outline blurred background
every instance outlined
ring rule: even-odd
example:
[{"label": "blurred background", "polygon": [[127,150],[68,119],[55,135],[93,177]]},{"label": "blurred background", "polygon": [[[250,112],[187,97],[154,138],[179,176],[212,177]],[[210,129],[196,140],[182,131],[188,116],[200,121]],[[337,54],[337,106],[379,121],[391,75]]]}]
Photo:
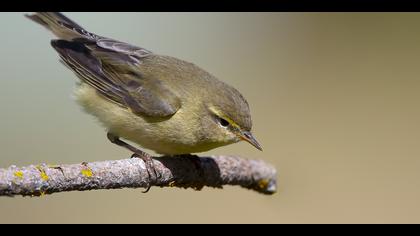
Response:
[{"label": "blurred background", "polygon": [[[107,190],[83,192],[60,193],[39,198],[0,198],[0,223],[257,223],[420,223],[420,26],[420,14],[412,13],[66,13],[66,15],[92,32],[144,47],[156,53],[173,56],[195,63],[240,90],[250,104],[254,123],[253,130],[265,150],[260,152],[248,144],[240,143],[216,149],[205,154],[229,154],[264,160],[278,168],[278,194],[266,196],[238,187],[226,187],[222,190],[205,188],[201,191],[166,188],[152,188],[148,194],[141,194],[142,189]],[[108,142],[104,130],[94,118],[82,112],[71,96],[76,76],[58,62],[58,56],[48,43],[53,36],[43,28],[25,18],[22,13],[0,13],[0,23],[2,34],[0,41],[0,167],[41,163],[74,163],[125,158],[130,156],[129,152]]]}]

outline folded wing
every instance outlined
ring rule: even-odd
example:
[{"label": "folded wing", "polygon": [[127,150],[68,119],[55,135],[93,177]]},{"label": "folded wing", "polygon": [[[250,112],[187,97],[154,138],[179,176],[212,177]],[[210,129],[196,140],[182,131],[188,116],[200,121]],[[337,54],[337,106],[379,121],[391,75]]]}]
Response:
[{"label": "folded wing", "polygon": [[95,88],[100,95],[109,100],[138,114],[153,117],[164,117],[172,115],[180,108],[181,103],[179,98],[157,78],[148,77],[141,74],[139,68],[145,58],[154,55],[150,51],[130,44],[107,38],[96,35],[85,30],[80,26],[60,13],[37,13],[28,17],[50,30],[61,39],[51,40],[51,44],[59,54],[63,63],[74,72],[83,81]]}]

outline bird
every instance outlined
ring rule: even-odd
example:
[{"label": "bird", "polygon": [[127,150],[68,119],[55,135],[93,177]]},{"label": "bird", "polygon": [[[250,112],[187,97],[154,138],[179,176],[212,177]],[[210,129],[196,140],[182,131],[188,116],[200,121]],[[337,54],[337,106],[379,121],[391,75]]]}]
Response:
[{"label": "bird", "polygon": [[61,63],[74,72],[78,79],[74,91],[75,99],[86,112],[94,116],[106,129],[108,140],[133,152],[133,156],[142,158],[152,179],[157,179],[157,174],[152,163],[152,155],[122,140],[128,140],[143,148],[152,150],[158,154],[173,156],[181,156],[202,152],[241,141],[245,141],[262,151],[262,147],[252,133],[252,120],[248,102],[239,91],[193,63],[170,56],[157,54],[147,49],[90,32],[60,12],[38,12],[24,15],[49,30],[56,36],[50,43],[59,55]]}]

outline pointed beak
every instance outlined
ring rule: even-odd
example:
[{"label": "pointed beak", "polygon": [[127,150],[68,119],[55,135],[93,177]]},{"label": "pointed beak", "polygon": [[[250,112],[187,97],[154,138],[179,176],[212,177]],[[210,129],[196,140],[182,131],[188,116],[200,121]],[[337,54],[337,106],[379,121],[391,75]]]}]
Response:
[{"label": "pointed beak", "polygon": [[251,132],[247,131],[243,131],[242,133],[241,131],[241,135],[240,138],[245,141],[246,141],[252,145],[259,150],[262,151],[262,147],[261,146]]}]

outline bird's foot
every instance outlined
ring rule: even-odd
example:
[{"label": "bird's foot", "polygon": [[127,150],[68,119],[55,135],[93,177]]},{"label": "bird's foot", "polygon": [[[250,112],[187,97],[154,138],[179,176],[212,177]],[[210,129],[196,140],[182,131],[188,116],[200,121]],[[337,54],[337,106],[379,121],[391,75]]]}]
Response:
[{"label": "bird's foot", "polygon": [[142,193],[147,193],[150,189],[152,184],[156,184],[157,183],[157,179],[161,177],[159,173],[160,172],[157,172],[154,166],[153,159],[151,155],[139,149],[138,149],[123,141],[117,136],[109,132],[107,134],[107,138],[113,143],[119,146],[121,146],[135,153],[130,157],[133,158],[140,158],[144,161],[149,178],[149,183],[148,181],[147,189]]},{"label": "bird's foot", "polygon": [[152,156],[147,153],[140,150],[138,150],[140,151],[135,153],[130,157],[133,158],[139,158],[143,160],[145,164],[146,170],[148,174],[149,178],[149,183],[148,181],[146,189],[147,190],[143,191],[143,193],[147,193],[150,189],[152,185],[157,183],[157,179],[161,177],[158,171],[156,171],[153,161],[153,160]]}]

